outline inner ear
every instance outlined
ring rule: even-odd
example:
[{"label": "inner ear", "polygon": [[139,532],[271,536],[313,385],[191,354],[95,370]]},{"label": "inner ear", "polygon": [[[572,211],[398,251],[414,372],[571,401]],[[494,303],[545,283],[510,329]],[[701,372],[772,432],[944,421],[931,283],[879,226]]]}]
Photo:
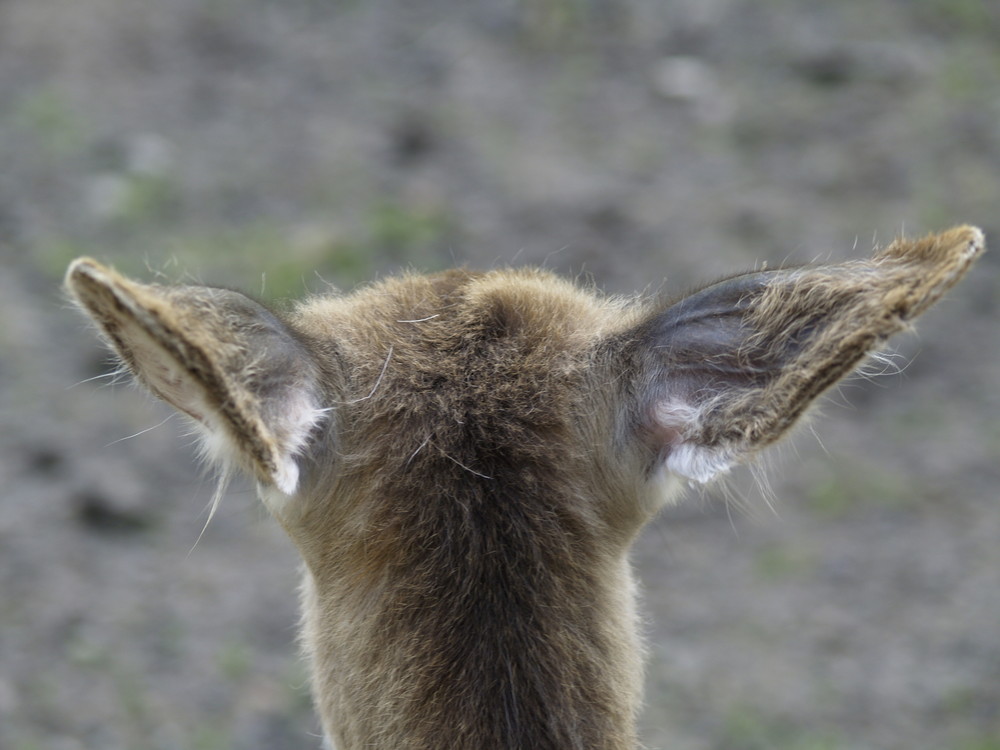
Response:
[{"label": "inner ear", "polygon": [[220,463],[240,465],[252,472],[263,485],[275,487],[288,496],[297,492],[299,481],[298,457],[324,413],[318,404],[318,368],[305,348],[276,316],[260,304],[237,292],[206,287],[164,287],[135,283],[89,259],[79,259],[69,269],[66,284],[72,295],[97,323],[129,369],[153,393],[196,420],[203,427],[205,451]]},{"label": "inner ear", "polygon": [[784,436],[820,394],[854,370],[872,352],[924,310],[960,278],[983,249],[983,234],[973,227],[961,227],[914,241],[900,239],[868,260],[818,267],[749,273],[720,282],[652,313],[628,334],[628,352],[640,380],[636,390],[640,434],[648,438],[673,473],[705,483]]}]

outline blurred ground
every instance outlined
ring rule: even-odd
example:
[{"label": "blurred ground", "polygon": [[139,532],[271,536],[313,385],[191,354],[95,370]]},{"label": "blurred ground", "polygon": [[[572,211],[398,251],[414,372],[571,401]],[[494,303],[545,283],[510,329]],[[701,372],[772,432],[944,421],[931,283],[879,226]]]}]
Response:
[{"label": "blurred ground", "polygon": [[[235,488],[196,547],[213,485],[200,478],[178,420],[128,387],[107,387],[108,360],[57,291],[67,261],[86,252],[144,278],[195,278],[281,298],[355,283],[402,268],[538,264],[590,278],[609,292],[684,287],[755,263],[836,259],[864,253],[903,229],[912,234],[972,221],[1000,244],[1000,6],[974,0],[843,0],[811,4],[782,0],[456,0],[340,2],[313,0],[8,0],[0,5],[0,562],[0,748],[7,750],[280,750],[320,744],[295,647],[296,555],[247,489]],[[963,285],[897,344],[905,371],[844,386],[771,469],[773,512],[747,481],[735,485],[750,513],[719,498],[694,498],[660,518],[636,546],[650,644],[644,742],[672,750],[997,750],[1000,746],[1000,330],[996,324],[1000,258],[994,250]]]}]

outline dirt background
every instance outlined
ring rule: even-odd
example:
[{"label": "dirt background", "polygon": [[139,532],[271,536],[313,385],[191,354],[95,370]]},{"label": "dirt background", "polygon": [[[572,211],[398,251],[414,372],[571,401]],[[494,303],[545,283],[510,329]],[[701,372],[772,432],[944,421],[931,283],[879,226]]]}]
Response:
[{"label": "dirt background", "polygon": [[[246,486],[235,487],[196,547],[213,483],[198,472],[180,419],[127,386],[108,386],[108,358],[57,289],[68,260],[89,253],[143,278],[192,279],[240,287],[272,299],[353,284],[403,268],[537,264],[592,279],[608,292],[666,288],[673,292],[743,267],[858,256],[890,238],[972,221],[1000,239],[1000,5],[974,0],[615,0],[382,0],[326,2],[319,0],[3,0],[0,7],[0,744],[2,750],[278,750],[320,745],[296,648],[296,555]],[[998,750],[1000,743],[1000,329],[996,326],[1000,256],[995,252],[910,335],[897,340],[899,372],[845,385],[770,468],[772,508],[745,475],[736,479],[731,500],[695,496],[657,520],[635,547],[650,645],[643,741],[669,750]]]}]

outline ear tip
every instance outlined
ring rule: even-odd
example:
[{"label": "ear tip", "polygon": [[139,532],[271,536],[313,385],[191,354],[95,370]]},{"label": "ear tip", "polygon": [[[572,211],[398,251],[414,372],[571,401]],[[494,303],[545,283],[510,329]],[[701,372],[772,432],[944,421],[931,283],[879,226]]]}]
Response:
[{"label": "ear tip", "polygon": [[88,256],[82,256],[75,259],[69,264],[67,272],[67,277],[72,277],[83,274],[87,274],[93,270],[103,269],[102,264]]},{"label": "ear tip", "polygon": [[972,225],[961,225],[952,228],[942,233],[941,238],[942,244],[955,248],[964,253],[969,257],[973,257],[985,250],[985,234],[980,228]]},{"label": "ear tip", "polygon": [[950,264],[967,268],[969,264],[986,250],[985,235],[981,228],[971,225],[959,225],[938,233],[933,233],[917,240],[899,239],[877,255],[898,261],[943,265]]},{"label": "ear tip", "polygon": [[83,288],[97,284],[106,284],[111,271],[107,267],[90,257],[84,256],[72,261],[67,269],[64,281],[67,288],[75,292]]}]

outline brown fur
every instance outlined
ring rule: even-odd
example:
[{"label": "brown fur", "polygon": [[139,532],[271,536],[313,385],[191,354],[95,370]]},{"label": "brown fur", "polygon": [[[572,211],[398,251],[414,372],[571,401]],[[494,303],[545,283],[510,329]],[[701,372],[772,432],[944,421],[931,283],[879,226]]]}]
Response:
[{"label": "brown fur", "polygon": [[313,668],[314,691],[324,730],[340,749],[554,750],[632,749],[641,678],[627,549],[643,523],[665,502],[674,475],[705,482],[783,436],[812,401],[956,282],[984,247],[980,231],[961,227],[916,242],[898,241],[870,261],[748,274],[721,282],[669,305],[606,299],[540,271],[451,272],[389,279],[352,294],[308,300],[281,318],[240,294],[198,287],[162,287],[131,282],[88,258],[74,262],[66,286],[143,383],[203,425],[210,448],[223,464],[243,466],[258,478],[264,501],[298,546],[305,562],[303,640]]}]

